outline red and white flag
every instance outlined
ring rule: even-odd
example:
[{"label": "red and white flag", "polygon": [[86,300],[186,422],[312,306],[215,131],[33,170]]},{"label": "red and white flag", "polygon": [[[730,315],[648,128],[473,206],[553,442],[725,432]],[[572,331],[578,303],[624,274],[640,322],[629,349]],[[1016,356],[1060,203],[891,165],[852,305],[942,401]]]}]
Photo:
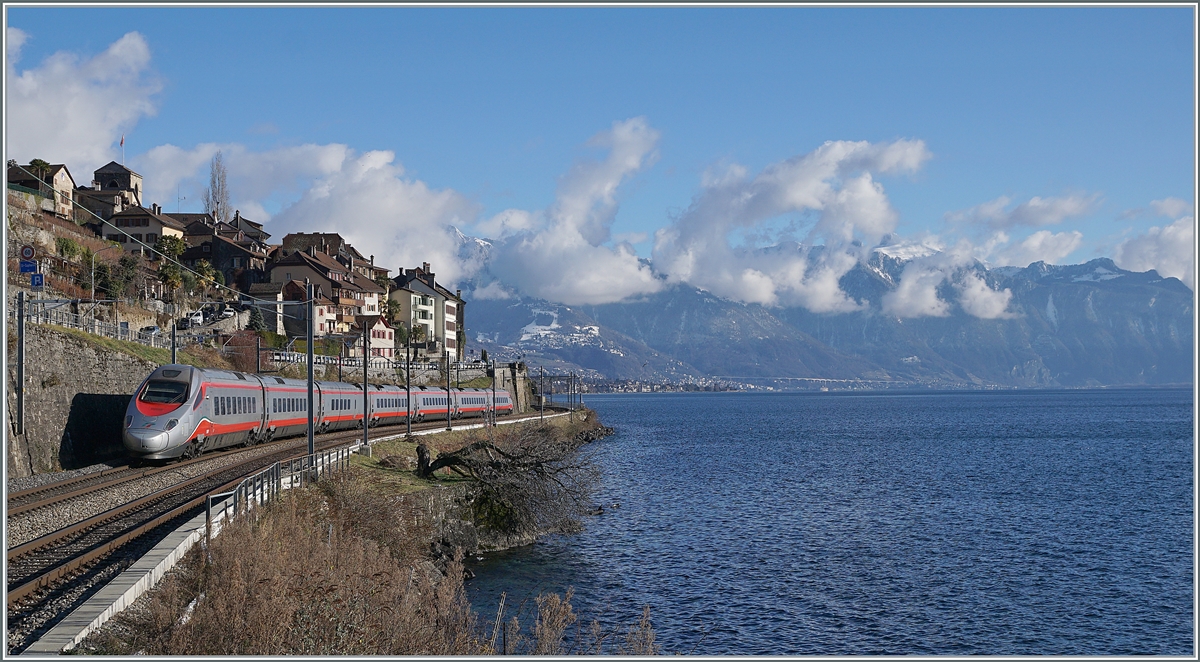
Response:
[{"label": "red and white flag", "polygon": [[123,147],[124,143],[124,135],[122,134],[120,141],[120,146]]}]

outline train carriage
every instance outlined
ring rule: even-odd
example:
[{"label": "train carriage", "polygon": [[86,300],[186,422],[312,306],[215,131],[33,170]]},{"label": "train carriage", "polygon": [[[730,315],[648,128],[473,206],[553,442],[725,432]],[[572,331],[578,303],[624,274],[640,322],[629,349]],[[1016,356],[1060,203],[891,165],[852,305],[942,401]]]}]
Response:
[{"label": "train carriage", "polygon": [[371,402],[371,425],[387,425],[403,423],[408,414],[406,393],[404,389],[394,385],[371,385],[368,391]]},{"label": "train carriage", "polygon": [[200,409],[206,413],[195,430],[193,443],[198,444],[197,452],[237,445],[250,445],[262,441],[265,417],[263,409],[263,384],[260,377],[232,371],[197,369],[202,377],[201,387],[205,404]]},{"label": "train carriage", "polygon": [[[308,414],[307,381],[270,376],[262,378],[264,385],[265,408],[267,416],[267,431],[266,438],[271,439],[307,434]],[[314,401],[319,404],[321,389],[317,385],[314,389]],[[318,416],[321,410],[319,406],[316,409]]]},{"label": "train carriage", "polygon": [[445,389],[419,387],[413,390],[414,420],[418,422],[429,420],[446,420],[452,409],[452,403]]},{"label": "train carriage", "polygon": [[459,418],[482,417],[487,416],[491,408],[491,390],[472,388],[454,391],[454,396]]},{"label": "train carriage", "polygon": [[315,383],[320,386],[321,394],[321,432],[351,429],[361,427],[363,419],[363,392],[361,387],[342,382],[321,381]]},{"label": "train carriage", "polygon": [[[154,370],[141,384],[127,407],[123,438],[128,453],[141,459],[164,460],[193,456],[205,451],[239,445],[250,445],[278,438],[305,435],[308,424],[307,381],[180,365],[165,365]],[[338,382],[320,381],[314,383],[314,427],[320,432],[357,428],[363,425],[364,413],[370,426],[404,423],[409,414],[414,421],[486,416],[490,409],[500,416],[514,412],[513,402],[506,390],[493,393],[488,389],[446,389],[419,387],[411,389],[411,400],[403,387],[388,385],[369,385],[365,403],[361,385]]]}]

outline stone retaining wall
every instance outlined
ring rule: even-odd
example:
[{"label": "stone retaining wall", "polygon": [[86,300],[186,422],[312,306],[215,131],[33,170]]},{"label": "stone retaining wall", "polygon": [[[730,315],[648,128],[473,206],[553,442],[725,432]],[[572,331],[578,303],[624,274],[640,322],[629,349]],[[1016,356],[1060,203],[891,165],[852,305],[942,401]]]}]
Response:
[{"label": "stone retaining wall", "polygon": [[7,477],[12,478],[83,466],[122,455],[121,424],[130,396],[157,364],[121,353],[100,350],[66,333],[34,324],[26,324],[25,407],[25,432],[16,435],[16,337],[14,325],[10,323],[7,401],[9,420]]}]

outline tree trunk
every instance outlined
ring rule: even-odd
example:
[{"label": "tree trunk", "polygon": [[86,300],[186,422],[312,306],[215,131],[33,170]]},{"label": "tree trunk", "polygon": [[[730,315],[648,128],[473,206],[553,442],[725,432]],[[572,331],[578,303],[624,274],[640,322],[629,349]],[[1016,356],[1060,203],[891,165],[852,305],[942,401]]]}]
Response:
[{"label": "tree trunk", "polygon": [[417,475],[422,478],[427,478],[430,474],[430,453],[428,447],[423,443],[419,443],[417,447]]}]

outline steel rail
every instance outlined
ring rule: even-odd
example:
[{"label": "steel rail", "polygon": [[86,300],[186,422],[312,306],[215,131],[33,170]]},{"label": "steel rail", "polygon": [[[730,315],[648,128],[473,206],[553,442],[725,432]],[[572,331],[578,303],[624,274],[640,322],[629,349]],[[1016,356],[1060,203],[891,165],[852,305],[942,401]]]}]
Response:
[{"label": "steel rail", "polygon": [[[54,581],[69,574],[106,555],[156,527],[202,506],[210,492],[206,492],[132,529],[109,541],[101,544],[78,556],[74,557],[27,582],[7,591],[7,603],[10,608],[42,587],[48,586]],[[239,477],[213,490],[219,492],[237,486],[245,477]]]},{"label": "steel rail", "polygon": [[[236,478],[219,487],[207,489],[201,494],[120,534],[109,540],[100,542],[20,584],[7,592],[7,604],[11,608],[36,591],[106,555],[147,532],[206,503],[208,496],[238,486],[254,470],[243,472]],[[213,477],[213,473],[192,478],[72,525],[9,550],[7,556],[9,564],[22,557],[58,544],[65,540],[99,527],[149,507],[154,503],[174,496],[194,485]],[[227,473],[249,465],[256,465],[255,471],[274,462],[281,462],[305,456],[307,454],[291,455],[285,450],[280,451],[281,459],[270,461],[271,455],[249,458],[241,463],[220,468],[217,473]],[[349,430],[325,435],[323,450],[330,450],[349,437],[357,441],[357,430]],[[375,436],[383,436],[390,432],[390,426],[374,428]],[[441,427],[436,421],[421,425],[425,429]],[[179,465],[163,467],[171,470]]]}]

